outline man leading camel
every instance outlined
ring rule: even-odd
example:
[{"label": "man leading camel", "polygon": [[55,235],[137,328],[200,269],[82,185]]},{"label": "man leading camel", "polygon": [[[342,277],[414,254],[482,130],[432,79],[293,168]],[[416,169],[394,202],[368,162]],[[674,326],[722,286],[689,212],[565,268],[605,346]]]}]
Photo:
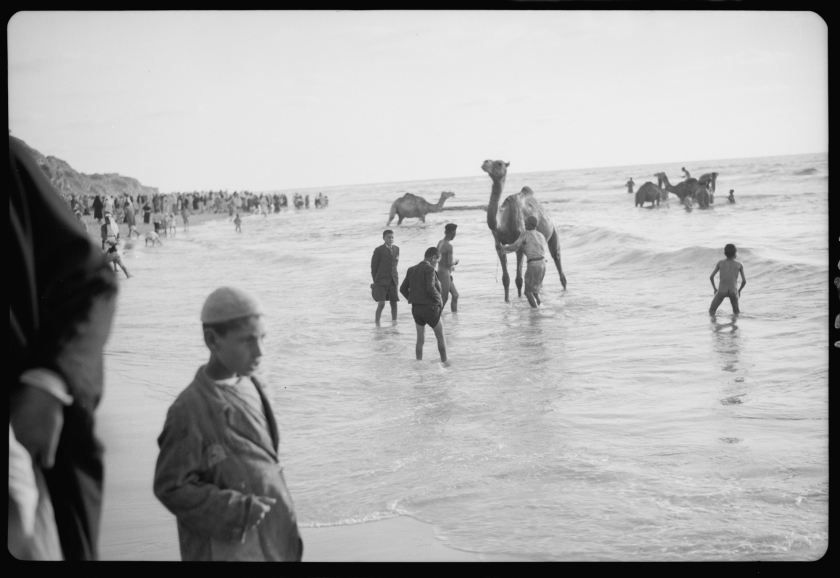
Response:
[{"label": "man leading camel", "polygon": [[442,308],[441,285],[435,267],[439,259],[439,253],[436,247],[431,247],[426,250],[423,261],[408,269],[404,280],[400,287],[400,291],[412,305],[412,315],[415,321],[417,334],[416,349],[416,359],[421,361],[425,336],[425,325],[429,325],[433,330],[437,340],[438,348],[442,362],[447,363],[447,356],[443,322],[441,318]]},{"label": "man leading camel", "polygon": [[399,301],[398,286],[398,274],[399,248],[393,244],[394,234],[392,230],[385,230],[383,234],[384,244],[376,248],[373,253],[371,263],[371,271],[373,282],[372,288],[374,297],[378,303],[375,318],[376,325],[379,325],[382,312],[386,301],[390,301],[391,307],[392,320],[397,321],[397,305]]},{"label": "man leading camel", "polygon": [[532,215],[525,219],[525,230],[513,244],[503,245],[497,241],[497,249],[506,252],[513,252],[522,249],[527,259],[527,268],[524,280],[524,293],[532,308],[539,308],[541,302],[539,296],[545,274],[546,239],[536,228],[538,223],[538,218]]},{"label": "man leading camel", "polygon": [[451,292],[452,297],[451,312],[457,312],[457,306],[459,294],[454,284],[454,280],[452,276],[452,272],[459,261],[453,259],[453,249],[451,242],[456,236],[457,224],[451,223],[445,225],[445,237],[438,243],[437,248],[440,254],[440,260],[437,271],[441,284],[442,304],[442,308],[444,308]]}]

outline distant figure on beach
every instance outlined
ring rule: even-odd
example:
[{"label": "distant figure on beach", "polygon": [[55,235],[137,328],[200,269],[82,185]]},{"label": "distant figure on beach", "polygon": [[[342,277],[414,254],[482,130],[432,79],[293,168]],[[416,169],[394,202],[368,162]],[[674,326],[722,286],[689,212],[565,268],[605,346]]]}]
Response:
[{"label": "distant figure on beach", "polygon": [[635,183],[633,181],[632,177],[631,177],[626,184],[628,190],[628,194],[632,194]]},{"label": "distant figure on beach", "polygon": [[[743,264],[735,260],[737,250],[734,244],[727,244],[724,249],[725,259],[718,262],[710,277],[715,294],[709,309],[709,314],[713,316],[724,298],[729,297],[734,314],[739,314],[739,299],[741,291],[746,283]],[[719,289],[715,287],[714,276],[720,270],[720,284]],[[740,287],[736,290],[737,277],[740,273],[742,280]]]},{"label": "distant figure on beach", "polygon": [[444,327],[441,317],[442,308],[441,284],[435,269],[440,256],[436,247],[429,247],[424,254],[424,260],[408,269],[405,278],[400,287],[400,291],[412,306],[412,313],[415,323],[417,336],[415,352],[417,360],[422,360],[426,324],[431,327],[436,337],[440,356],[442,362],[447,363],[447,356]]},{"label": "distant figure on beach", "polygon": [[150,242],[153,247],[157,244],[163,245],[158,233],[152,231],[146,232],[144,245],[147,246]]},{"label": "distant figure on beach", "polygon": [[458,264],[459,260],[453,260],[454,252],[451,242],[456,236],[457,224],[451,223],[445,225],[445,237],[438,243],[437,248],[440,254],[440,259],[437,270],[441,285],[442,305],[444,309],[449,298],[450,292],[452,297],[451,312],[457,312],[457,306],[459,294],[455,286],[452,274],[454,267]]},{"label": "distant figure on beach", "polygon": [[539,295],[545,275],[545,255],[547,251],[547,244],[544,236],[537,229],[538,220],[536,216],[531,215],[525,219],[525,229],[514,243],[502,246],[497,240],[497,248],[507,253],[517,251],[521,248],[527,260],[527,267],[524,279],[524,293],[529,303],[532,308],[539,308],[541,301]]},{"label": "distant figure on beach", "polygon": [[83,220],[83,216],[81,211],[77,209],[74,214],[78,220],[79,224],[80,224],[82,229],[87,233],[88,231],[87,223]]},{"label": "distant figure on beach", "polygon": [[10,136],[8,154],[9,240],[6,268],[12,282],[6,288],[10,309],[10,344],[4,364],[9,404],[8,518],[7,551],[17,559],[54,560],[97,560],[104,477],[103,473],[103,446],[96,436],[96,410],[104,390],[103,347],[109,335],[116,306],[118,283],[110,267],[89,237],[79,229],[74,218],[21,141]]},{"label": "distant figure on beach", "polygon": [[398,277],[399,247],[393,244],[394,240],[394,234],[392,230],[384,230],[383,235],[384,243],[374,250],[371,261],[372,288],[374,297],[378,303],[375,315],[375,324],[379,325],[382,312],[385,306],[386,301],[390,301],[392,320],[396,322],[399,298],[398,286],[399,282]]},{"label": "distant figure on beach", "polygon": [[237,212],[234,219],[235,228],[235,232],[239,232],[240,233],[242,232],[241,225],[241,218],[239,213]]},{"label": "distant figure on beach", "polygon": [[294,508],[279,459],[279,432],[270,399],[256,373],[265,350],[266,324],[261,306],[249,293],[233,287],[221,287],[210,294],[202,307],[201,318],[205,343],[210,352],[209,362],[199,368],[189,386],[181,392],[168,411],[163,429],[158,439],[160,450],[155,469],[153,488],[155,495],[176,518],[182,561],[301,561],[303,544],[298,530]]},{"label": "distant figure on beach", "polygon": [[106,222],[101,225],[100,230],[102,243],[101,247],[103,251],[106,245],[110,239],[116,240],[116,238],[112,233],[111,228],[107,222]]},{"label": "distant figure on beach", "polygon": [[686,167],[682,167],[681,169],[684,174],[684,177],[686,180],[691,178],[690,175],[689,171],[684,168]]},{"label": "distant figure on beach", "polygon": [[152,211],[152,207],[149,202],[148,199],[143,206],[144,218],[144,224],[149,224],[150,222]]},{"label": "distant figure on beach", "polygon": [[110,246],[105,255],[107,263],[113,263],[115,273],[117,270],[117,265],[122,269],[128,279],[132,276],[127,269],[123,264],[119,255],[116,241],[111,240],[109,243]]},{"label": "distant figure on beach", "polygon": [[187,232],[189,228],[189,216],[190,212],[187,204],[185,202],[181,209],[181,217],[183,222],[184,232]]},{"label": "distant figure on beach", "polygon": [[154,228],[154,232],[158,234],[165,234],[165,230],[162,225],[163,225],[163,218],[160,212],[155,211],[152,217],[152,221]]},{"label": "distant figure on beach", "polygon": [[176,218],[174,213],[170,213],[167,218],[166,223],[168,232],[175,236],[177,232]]},{"label": "distant figure on beach", "polygon": [[309,194],[306,194],[305,197],[305,208],[308,209],[309,209],[310,200],[309,199]]},{"label": "distant figure on beach", "polygon": [[731,189],[729,192],[728,201],[730,204],[734,204],[736,202],[734,196],[734,189]]},{"label": "distant figure on beach", "polygon": [[101,199],[99,195],[96,195],[93,202],[94,215],[94,219],[98,221],[98,222],[102,220],[103,214],[102,212],[103,208],[103,204]]},{"label": "distant figure on beach", "polygon": [[141,235],[136,225],[135,211],[133,205],[130,200],[125,203],[125,222],[128,227],[128,238],[131,238],[132,233],[136,233],[138,239]]}]

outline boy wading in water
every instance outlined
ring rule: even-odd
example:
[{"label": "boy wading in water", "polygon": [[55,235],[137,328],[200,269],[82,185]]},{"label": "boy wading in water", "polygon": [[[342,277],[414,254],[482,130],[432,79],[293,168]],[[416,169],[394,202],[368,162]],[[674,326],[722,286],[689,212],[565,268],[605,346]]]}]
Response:
[{"label": "boy wading in water", "polygon": [[452,298],[451,307],[451,312],[457,312],[457,307],[459,294],[454,284],[452,273],[459,260],[453,260],[453,249],[451,242],[456,236],[457,225],[450,223],[445,226],[445,237],[438,244],[437,248],[440,254],[440,259],[437,270],[441,285],[442,305],[444,309],[451,293]]},{"label": "boy wading in water", "polygon": [[[727,244],[724,249],[726,259],[719,261],[710,276],[710,280],[712,284],[715,294],[709,309],[709,314],[714,315],[724,298],[729,297],[734,314],[740,314],[739,301],[740,293],[746,283],[743,265],[739,262],[735,260],[737,250],[734,244]],[[720,270],[720,284],[719,289],[715,287],[714,276]],[[741,286],[736,290],[736,285],[739,272],[742,278]]]},{"label": "boy wading in water", "polygon": [[199,368],[192,383],[179,395],[168,411],[163,431],[158,439],[160,450],[154,477],[154,494],[176,516],[182,560],[261,561],[301,561],[303,545],[298,531],[294,509],[278,457],[279,434],[272,406],[259,380],[254,376],[264,352],[265,324],[260,304],[243,290],[223,286],[209,295],[201,312],[205,343],[210,351],[209,362]]},{"label": "boy wading in water", "polygon": [[525,219],[525,229],[514,243],[507,245],[502,245],[497,241],[497,247],[506,252],[513,252],[522,249],[527,260],[527,267],[524,280],[524,293],[532,308],[539,308],[541,301],[539,295],[545,275],[545,257],[547,244],[544,236],[536,228],[538,221],[536,216],[531,215]]},{"label": "boy wading in water", "polygon": [[409,268],[399,290],[412,305],[412,315],[415,321],[417,334],[416,349],[416,359],[421,361],[425,336],[425,326],[429,325],[433,330],[437,340],[438,348],[442,362],[447,363],[447,356],[444,329],[441,317],[442,309],[441,284],[435,269],[439,256],[437,247],[431,247],[426,250],[423,261],[414,266]]}]

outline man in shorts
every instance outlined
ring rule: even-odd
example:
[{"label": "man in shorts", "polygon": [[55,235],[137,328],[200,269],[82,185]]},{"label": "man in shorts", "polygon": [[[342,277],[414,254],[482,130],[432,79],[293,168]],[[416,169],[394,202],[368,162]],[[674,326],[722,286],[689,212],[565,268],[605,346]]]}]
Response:
[{"label": "man in shorts", "polygon": [[417,334],[416,349],[416,360],[422,360],[422,356],[425,334],[425,326],[429,325],[434,332],[437,340],[438,348],[442,362],[447,363],[447,355],[443,322],[441,318],[442,307],[441,284],[435,269],[440,256],[437,247],[431,247],[426,250],[423,261],[408,269],[406,276],[400,287],[400,291],[412,305],[412,315],[415,321]]},{"label": "man in shorts", "polygon": [[521,233],[519,237],[513,244],[503,245],[497,241],[497,248],[505,252],[513,252],[522,249],[527,260],[527,267],[524,282],[524,293],[532,308],[539,308],[541,302],[539,295],[545,274],[545,257],[547,245],[545,238],[536,228],[539,220],[536,216],[531,215],[526,218],[525,223],[526,230]]},{"label": "man in shorts", "polygon": [[375,316],[375,322],[378,327],[380,323],[381,314],[385,306],[385,301],[390,301],[392,320],[397,321],[397,305],[399,301],[398,286],[399,282],[398,277],[399,247],[393,244],[394,234],[392,230],[384,230],[383,235],[384,244],[374,250],[371,261],[372,288],[374,298],[378,303]]}]

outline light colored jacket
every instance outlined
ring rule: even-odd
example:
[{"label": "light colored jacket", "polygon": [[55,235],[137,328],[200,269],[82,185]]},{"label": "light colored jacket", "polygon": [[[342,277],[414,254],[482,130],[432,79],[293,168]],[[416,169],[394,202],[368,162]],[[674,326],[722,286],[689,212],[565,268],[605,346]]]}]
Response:
[{"label": "light colored jacket", "polygon": [[[154,494],[177,518],[181,555],[183,560],[272,561],[295,561],[301,559],[303,546],[298,531],[293,504],[284,479],[278,456],[279,434],[270,403],[259,383],[254,378],[268,424],[268,429],[258,423],[239,405],[231,402],[200,367],[192,383],[178,397],[169,409],[163,431],[158,440],[160,451],[155,471]],[[266,496],[277,500],[260,524],[244,532],[254,496]]]},{"label": "light colored jacket", "polygon": [[545,258],[547,250],[546,241],[542,233],[535,229],[533,230],[527,230],[523,231],[514,243],[507,245],[502,245],[502,249],[506,252],[514,252],[521,248],[528,261]]}]

